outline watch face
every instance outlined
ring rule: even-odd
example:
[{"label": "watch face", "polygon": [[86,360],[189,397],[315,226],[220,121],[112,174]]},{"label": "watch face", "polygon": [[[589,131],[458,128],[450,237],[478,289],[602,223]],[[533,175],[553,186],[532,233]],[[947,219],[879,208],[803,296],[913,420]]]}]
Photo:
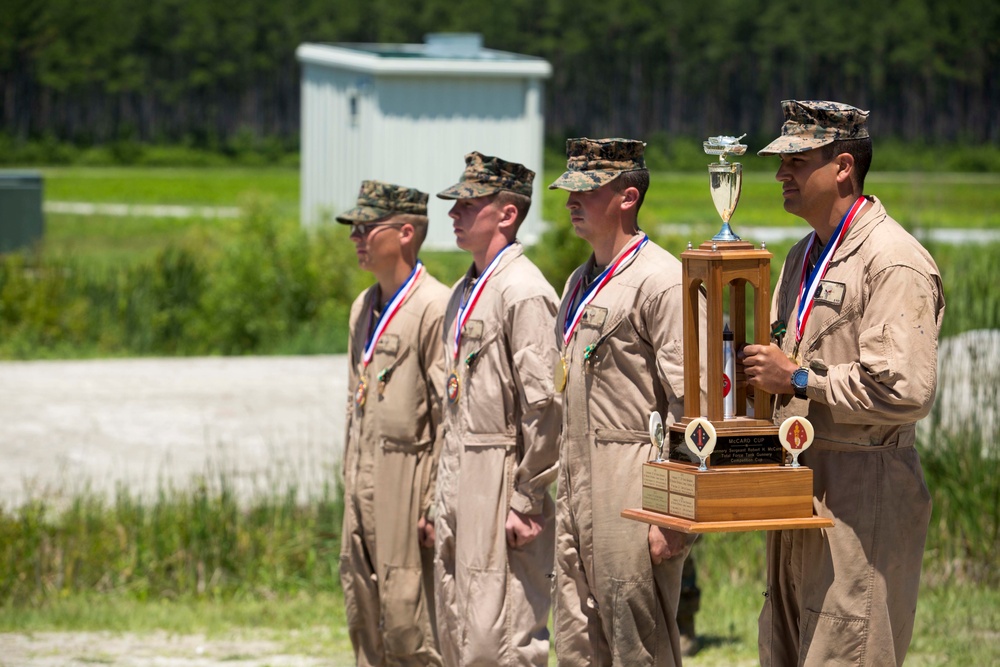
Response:
[{"label": "watch face", "polygon": [[806,390],[808,383],[808,370],[804,368],[800,368],[793,372],[791,380],[794,388],[801,390]]}]

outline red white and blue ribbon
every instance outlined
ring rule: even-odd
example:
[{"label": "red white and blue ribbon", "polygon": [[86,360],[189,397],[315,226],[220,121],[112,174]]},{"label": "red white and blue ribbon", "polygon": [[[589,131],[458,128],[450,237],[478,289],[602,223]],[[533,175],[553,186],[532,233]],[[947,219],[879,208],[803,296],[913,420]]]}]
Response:
[{"label": "red white and blue ribbon", "polygon": [[577,281],[568,304],[567,315],[563,326],[564,332],[563,337],[564,345],[568,346],[586,308],[603,288],[624,266],[630,259],[637,255],[642,248],[649,240],[646,234],[642,233],[639,239],[626,249],[615,262],[604,270],[584,291],[579,303],[574,309],[571,318],[569,310],[576,299],[583,282],[584,275]]},{"label": "red white and blue ribbon", "polygon": [[[374,327],[370,328],[362,356],[362,362],[364,369],[370,363],[380,337],[413,289],[424,270],[422,262],[418,260],[406,281],[398,288],[383,311]],[[372,313],[374,309],[374,302],[372,308]]]},{"label": "red white and blue ribbon", "polygon": [[507,246],[497,254],[479,277],[467,298],[461,302],[456,318],[453,336],[454,345],[453,350],[453,358],[457,359],[459,355],[460,343],[463,328],[473,311],[484,287],[492,274],[496,269],[503,255],[511,248],[513,244]]},{"label": "red white and blue ribbon", "polygon": [[795,335],[797,344],[801,341],[804,329],[811,313],[813,307],[819,284],[825,276],[831,260],[838,246],[845,236],[853,222],[868,201],[862,195],[844,215],[828,244],[824,249],[811,273],[808,270],[808,259],[817,238],[814,231],[811,236],[809,243],[803,258],[802,265]]}]

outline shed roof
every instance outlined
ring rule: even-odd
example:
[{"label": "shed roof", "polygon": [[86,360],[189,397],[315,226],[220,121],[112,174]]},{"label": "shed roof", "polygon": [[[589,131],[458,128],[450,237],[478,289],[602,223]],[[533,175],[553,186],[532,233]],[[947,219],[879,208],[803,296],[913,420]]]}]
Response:
[{"label": "shed roof", "polygon": [[299,62],[329,66],[369,74],[424,74],[466,76],[470,75],[485,76],[548,78],[552,73],[552,66],[545,60],[538,57],[484,48],[478,35],[427,35],[427,42],[422,44],[336,43],[303,43],[296,49]]}]

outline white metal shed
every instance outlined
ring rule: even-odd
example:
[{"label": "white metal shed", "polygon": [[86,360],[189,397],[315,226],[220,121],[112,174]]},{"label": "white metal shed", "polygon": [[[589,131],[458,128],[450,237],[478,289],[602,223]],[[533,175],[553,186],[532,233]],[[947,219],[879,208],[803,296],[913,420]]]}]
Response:
[{"label": "white metal shed", "polygon": [[302,66],[301,221],[309,226],[354,205],[361,180],[375,179],[418,188],[431,194],[429,206],[430,227],[424,247],[454,249],[454,239],[447,213],[451,204],[433,195],[458,181],[464,169],[464,155],[474,150],[524,164],[537,172],[532,208],[518,235],[529,244],[540,234],[544,121],[543,114],[543,80],[551,75],[551,65],[544,59],[483,48],[479,34],[428,34],[425,44],[301,44],[295,53]]}]

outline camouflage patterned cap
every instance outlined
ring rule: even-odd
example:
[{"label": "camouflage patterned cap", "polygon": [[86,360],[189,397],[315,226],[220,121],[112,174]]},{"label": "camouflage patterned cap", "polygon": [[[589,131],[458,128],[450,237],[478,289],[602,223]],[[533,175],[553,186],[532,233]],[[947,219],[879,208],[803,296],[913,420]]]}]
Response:
[{"label": "camouflage patterned cap", "polygon": [[806,101],[786,100],[781,103],[785,120],[781,130],[782,135],[757,153],[761,156],[803,152],[829,144],[837,140],[869,138],[866,123],[869,112],[849,105],[827,101]]},{"label": "camouflage patterned cap", "polygon": [[624,172],[640,170],[646,168],[643,156],[645,143],[635,140],[616,138],[595,140],[586,138],[567,139],[567,170],[556,181],[549,185],[549,189],[562,189],[570,191],[585,191],[594,190],[612,181]]},{"label": "camouflage patterned cap", "polygon": [[473,151],[465,156],[466,165],[461,182],[448,188],[437,194],[440,199],[467,199],[490,195],[502,190],[531,197],[535,172],[518,163],[509,162],[497,157],[489,156]]},{"label": "camouflage patterned cap", "polygon": [[397,213],[427,215],[428,194],[415,189],[374,180],[364,180],[361,185],[355,207],[337,216],[336,221],[346,224],[375,221]]}]

